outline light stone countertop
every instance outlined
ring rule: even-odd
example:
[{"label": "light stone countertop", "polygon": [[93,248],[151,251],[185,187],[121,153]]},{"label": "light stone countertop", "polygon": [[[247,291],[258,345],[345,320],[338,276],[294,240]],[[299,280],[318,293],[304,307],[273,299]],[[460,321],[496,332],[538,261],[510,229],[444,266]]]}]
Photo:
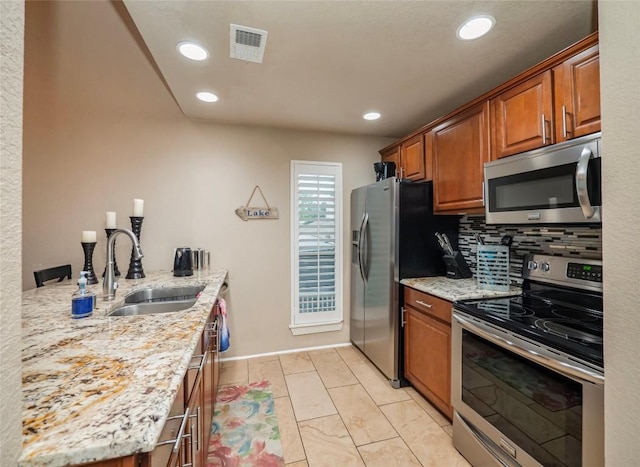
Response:
[{"label": "light stone countertop", "polygon": [[451,279],[444,276],[437,276],[435,277],[428,277],[408,279],[401,280],[400,283],[415,289],[435,296],[452,302],[465,299],[476,299],[519,295],[522,288],[511,285],[509,292],[503,292],[480,289],[477,288],[477,278],[461,279]]},{"label": "light stone countertop", "polygon": [[[96,309],[90,318],[71,319],[71,295],[77,288],[77,278],[22,292],[22,307],[23,450],[18,465],[54,467],[114,458],[153,450],[190,362],[210,311],[227,276],[225,268],[194,272],[194,276],[175,278],[171,271],[146,273],[146,279],[130,280],[120,276],[115,300],[109,303],[102,300],[102,284],[87,286],[88,290],[97,294]],[[138,288],[207,284],[195,306],[182,311],[134,316],[108,317],[109,312],[123,303],[125,295]]]}]

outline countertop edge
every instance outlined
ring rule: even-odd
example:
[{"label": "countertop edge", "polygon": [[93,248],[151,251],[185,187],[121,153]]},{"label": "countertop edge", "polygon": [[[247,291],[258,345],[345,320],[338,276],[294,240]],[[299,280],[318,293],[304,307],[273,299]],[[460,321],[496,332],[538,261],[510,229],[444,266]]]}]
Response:
[{"label": "countertop edge", "polygon": [[437,276],[435,277],[425,277],[401,279],[400,284],[451,302],[455,302],[460,300],[505,297],[519,295],[521,294],[521,288],[516,286],[511,285],[508,291],[497,291],[481,289],[477,287],[477,278],[461,279],[451,279],[444,276]]}]

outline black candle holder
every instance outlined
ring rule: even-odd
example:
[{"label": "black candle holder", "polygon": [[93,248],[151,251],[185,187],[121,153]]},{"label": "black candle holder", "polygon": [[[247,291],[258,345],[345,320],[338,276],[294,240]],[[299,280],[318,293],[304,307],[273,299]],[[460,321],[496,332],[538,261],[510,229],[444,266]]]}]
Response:
[{"label": "black candle holder", "polygon": [[[141,259],[136,259],[134,254],[135,250],[132,246],[132,250],[129,267],[126,279],[138,279],[146,277],[143,270],[142,265]],[[142,224],[144,217],[130,216],[132,231],[136,236],[140,243],[140,235]]]},{"label": "black candle holder", "polygon": [[96,242],[81,242],[82,247],[84,252],[84,262],[83,271],[86,271],[87,284],[96,284],[99,282],[96,276],[94,271],[92,258],[93,254],[96,244]]},{"label": "black candle holder", "polygon": [[[114,254],[114,270],[115,276],[121,276],[121,273],[118,268],[115,256],[115,252]],[[111,235],[116,229],[105,228],[105,232],[107,237],[107,241],[108,241]],[[106,271],[106,267],[105,265],[105,269],[102,275],[103,279],[104,278]],[[114,244],[113,242],[114,249],[114,253],[115,251],[115,245],[116,241],[114,238]]]}]

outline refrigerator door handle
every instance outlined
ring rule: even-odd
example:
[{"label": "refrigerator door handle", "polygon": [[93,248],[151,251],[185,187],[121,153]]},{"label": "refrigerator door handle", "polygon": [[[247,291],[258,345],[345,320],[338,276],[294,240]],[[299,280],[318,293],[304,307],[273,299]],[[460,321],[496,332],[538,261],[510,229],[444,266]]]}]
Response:
[{"label": "refrigerator door handle", "polygon": [[363,232],[365,221],[367,217],[367,213],[364,213],[361,222],[358,235],[358,239],[357,254],[359,270],[363,281],[366,285],[366,279],[363,268],[362,248]]},{"label": "refrigerator door handle", "polygon": [[[368,244],[369,242],[366,234],[366,230],[368,226],[369,217],[368,213],[365,213],[362,226],[361,231],[360,256],[359,258],[361,275],[366,286],[368,279],[368,274],[366,270],[366,265],[368,261],[369,246]],[[362,247],[362,240],[365,239],[366,249],[366,254],[363,254],[364,250]]]}]

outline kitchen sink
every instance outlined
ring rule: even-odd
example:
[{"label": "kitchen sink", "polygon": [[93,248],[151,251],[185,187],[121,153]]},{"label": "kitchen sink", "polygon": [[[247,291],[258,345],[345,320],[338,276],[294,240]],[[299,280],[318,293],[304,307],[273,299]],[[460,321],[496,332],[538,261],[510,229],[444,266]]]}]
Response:
[{"label": "kitchen sink", "polygon": [[196,300],[184,300],[180,301],[170,301],[150,303],[125,304],[117,308],[107,316],[128,316],[148,314],[173,312],[183,310],[191,307],[196,304]]},{"label": "kitchen sink", "polygon": [[192,300],[196,300],[206,286],[180,286],[178,287],[162,287],[141,289],[133,292],[125,296],[124,304],[153,303]]},{"label": "kitchen sink", "polygon": [[124,304],[112,311],[108,316],[127,316],[147,314],[173,312],[183,310],[194,306],[200,294],[206,286],[183,286],[179,287],[165,287],[140,289],[125,296]]}]

